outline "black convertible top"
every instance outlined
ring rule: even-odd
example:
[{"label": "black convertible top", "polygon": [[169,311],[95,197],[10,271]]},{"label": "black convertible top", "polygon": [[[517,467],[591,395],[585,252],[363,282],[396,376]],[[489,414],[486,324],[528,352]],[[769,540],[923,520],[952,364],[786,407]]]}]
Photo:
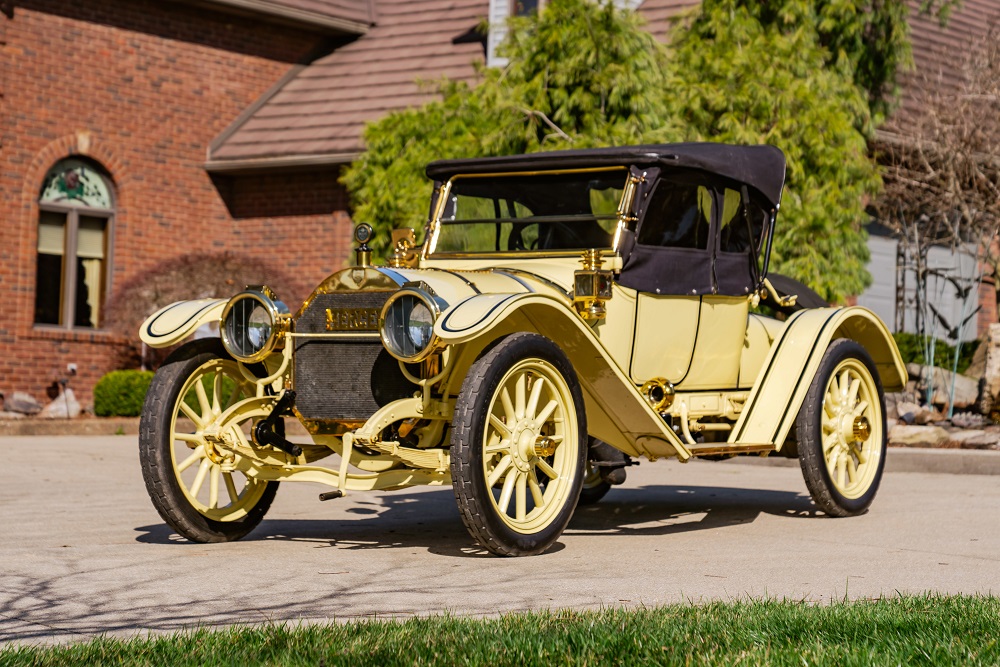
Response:
[{"label": "black convertible top", "polygon": [[653,166],[698,169],[723,176],[753,188],[762,194],[773,206],[779,203],[785,175],[785,159],[781,150],[771,145],[742,146],[718,143],[678,143],[575,150],[565,150],[506,156],[441,160],[430,163],[426,169],[427,176],[434,180],[442,181],[458,174],[476,174],[511,171],[563,169],[609,166]]}]

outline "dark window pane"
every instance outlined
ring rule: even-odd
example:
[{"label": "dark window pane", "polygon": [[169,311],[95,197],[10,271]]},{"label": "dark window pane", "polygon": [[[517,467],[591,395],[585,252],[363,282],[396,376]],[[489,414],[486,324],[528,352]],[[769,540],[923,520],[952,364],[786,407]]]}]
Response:
[{"label": "dark window pane", "polygon": [[36,283],[35,322],[43,324],[61,324],[62,289],[63,283],[63,259],[65,251],[66,218],[65,214],[46,211],[40,213],[38,233]]},{"label": "dark window pane", "polygon": [[720,243],[720,249],[724,252],[746,252],[752,249],[755,255],[759,250],[767,214],[756,202],[750,201],[746,207],[746,215],[740,193],[727,188],[725,192]]},{"label": "dark window pane", "polygon": [[513,0],[513,13],[517,16],[526,16],[533,12],[537,12],[539,4],[539,0]]},{"label": "dark window pane", "polygon": [[104,293],[104,266],[106,219],[80,215],[77,231],[77,275],[73,322],[74,326],[95,328],[99,325]]},{"label": "dark window pane", "polygon": [[662,180],[656,186],[638,233],[637,242],[644,245],[700,249],[707,249],[712,212],[712,194],[706,187],[689,183],[681,183]]},{"label": "dark window pane", "polygon": [[63,257],[59,255],[39,254],[37,264],[36,286],[35,323],[60,325],[60,315]]}]

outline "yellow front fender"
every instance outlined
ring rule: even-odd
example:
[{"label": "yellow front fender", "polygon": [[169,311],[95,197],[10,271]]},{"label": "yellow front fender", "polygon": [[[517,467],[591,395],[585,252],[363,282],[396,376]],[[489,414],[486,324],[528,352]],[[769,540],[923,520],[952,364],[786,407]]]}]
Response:
[{"label": "yellow front fender", "polygon": [[773,444],[779,449],[788,435],[823,356],[831,341],[838,338],[852,339],[862,345],[872,356],[886,391],[900,391],[907,383],[907,374],[896,344],[884,323],[873,312],[861,307],[805,309],[793,315],[771,347],[741,415],[732,432],[728,442],[743,444]]},{"label": "yellow front fender", "polygon": [[183,340],[203,324],[220,321],[227,299],[200,299],[196,300],[175,302],[159,310],[144,321],[140,328],[139,334],[142,341],[149,346],[156,348],[167,347]]},{"label": "yellow front fender", "polygon": [[567,302],[556,297],[535,293],[501,294],[480,294],[468,298],[446,311],[435,326],[435,333],[446,344],[459,344],[481,336],[489,338],[516,331],[531,331],[547,337],[559,345],[576,370],[585,400],[589,433],[633,456],[644,455],[651,458],[674,456],[686,461],[691,454],[670,427],[650,406],[610,356],[590,327],[568,307]]}]

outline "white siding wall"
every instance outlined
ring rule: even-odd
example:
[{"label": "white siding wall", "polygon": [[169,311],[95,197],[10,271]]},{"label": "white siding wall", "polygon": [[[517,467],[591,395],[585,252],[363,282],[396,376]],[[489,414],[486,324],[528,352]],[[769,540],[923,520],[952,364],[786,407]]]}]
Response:
[{"label": "white siding wall", "polygon": [[[509,15],[512,4],[511,0],[490,0],[488,19],[489,28],[487,42],[487,65],[491,67],[504,67],[507,63],[507,59],[496,55],[497,46],[501,43],[506,36],[507,30],[506,22]],[[635,9],[641,4],[642,0],[614,0],[615,5],[624,9]],[[544,0],[540,4],[544,5]]]},{"label": "white siding wall", "polygon": [[[869,308],[881,317],[891,330],[895,331],[896,293],[896,256],[897,240],[872,235],[867,243],[872,257],[868,269],[872,275],[873,283],[858,299],[858,304]],[[977,305],[977,299],[973,296],[970,304],[965,307],[954,286],[946,277],[930,276],[927,282],[927,297],[951,327],[957,327],[962,320],[970,315]],[[967,285],[978,277],[975,260],[970,252],[954,252],[947,248],[931,248],[928,253],[928,266],[932,269],[939,269],[948,276],[964,278],[959,284]],[[916,332],[916,314],[914,308],[916,285],[915,271],[908,270],[906,276],[906,305],[903,331]],[[972,316],[962,329],[962,339],[966,341],[976,339],[977,316]],[[932,332],[939,337],[947,338],[944,326],[931,314],[928,323],[933,327]],[[956,342],[948,337],[950,343]],[[963,307],[967,308],[963,316]]]}]

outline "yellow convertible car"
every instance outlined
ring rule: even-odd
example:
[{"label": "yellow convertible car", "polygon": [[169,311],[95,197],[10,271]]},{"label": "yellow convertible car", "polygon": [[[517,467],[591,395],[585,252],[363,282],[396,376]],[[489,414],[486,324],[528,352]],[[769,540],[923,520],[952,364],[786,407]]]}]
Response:
[{"label": "yellow convertible car", "polygon": [[[393,490],[418,485],[451,485],[465,526],[481,547],[500,555],[533,555],[557,541],[579,503],[597,502],[640,458],[719,459],[742,455],[798,457],[811,498],[828,516],[850,516],[867,511],[881,481],[886,443],[884,389],[900,389],[908,379],[898,351],[880,318],[862,307],[807,308],[767,273],[785,171],[784,155],[774,147],[696,143],[579,150],[432,162],[426,170],[433,183],[429,218],[418,246],[412,230],[396,230],[387,266],[373,265],[368,224],[356,228],[356,265],[331,275],[293,312],[267,286],[253,286],[227,300],[207,299],[175,303],[154,314],[142,325],[141,338],[152,347],[177,345],[206,323],[218,323],[222,336],[181,345],[156,372],[141,419],[140,452],[145,483],[157,511],[178,534],[197,542],[230,541],[244,536],[262,521],[282,480],[325,484],[322,501],[358,491]],[[287,418],[298,419],[310,435],[309,442],[291,442],[283,430]]]}]

